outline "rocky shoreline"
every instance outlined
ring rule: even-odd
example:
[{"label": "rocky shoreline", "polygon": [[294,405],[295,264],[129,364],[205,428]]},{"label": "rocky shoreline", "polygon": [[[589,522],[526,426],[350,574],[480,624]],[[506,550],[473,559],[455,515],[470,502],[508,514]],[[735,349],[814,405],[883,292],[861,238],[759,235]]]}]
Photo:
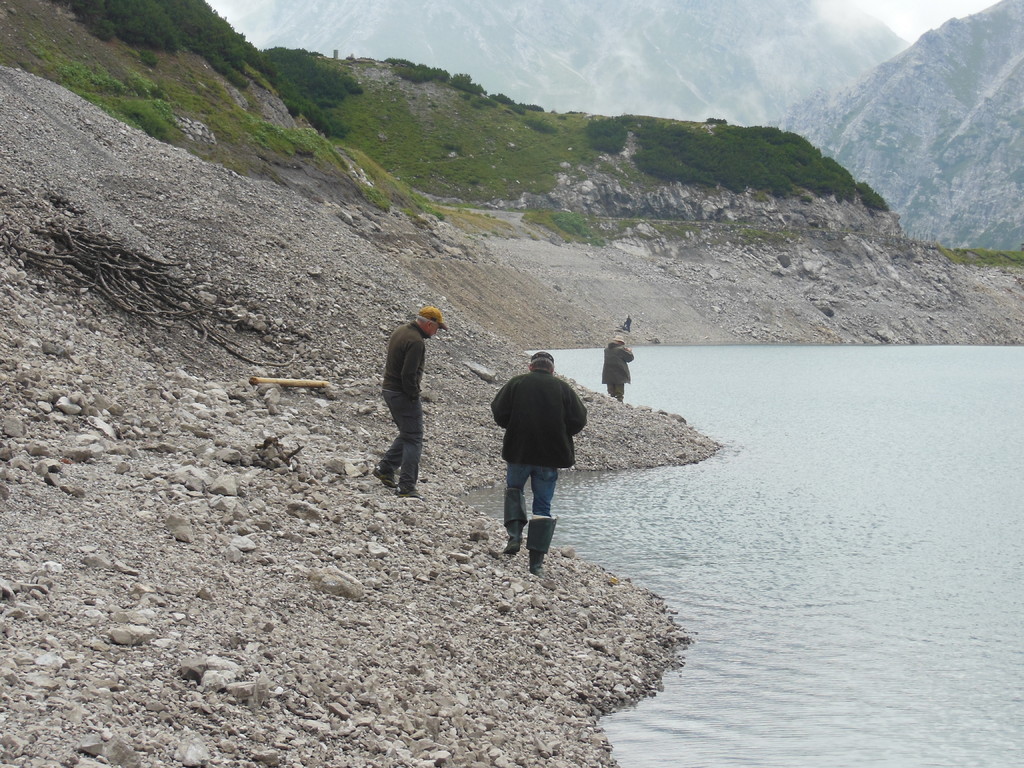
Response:
[{"label": "rocky shoreline", "polygon": [[[615,765],[599,716],[655,692],[688,638],[655,594],[575,557],[570,542],[556,540],[544,580],[528,576],[524,557],[504,558],[501,522],[480,515],[461,500],[468,488],[501,485],[500,434],[486,407],[500,383],[524,368],[524,339],[478,322],[420,279],[410,263],[458,266],[473,246],[441,226],[425,232],[399,213],[308,199],[209,164],[127,128],[66,91],[18,70],[0,69],[0,316],[0,629],[0,764],[16,766],[546,766]],[[395,498],[368,473],[393,434],[377,383],[386,334],[425,302],[441,305],[453,330],[428,343],[424,501]],[[718,448],[678,416],[623,405],[583,390],[592,421],[578,442],[579,469],[627,469],[700,461]],[[75,258],[42,268],[30,255],[61,247],[60,233],[74,230],[172,267],[161,272],[168,295],[183,296],[177,317],[112,306]],[[252,375],[324,379],[330,386],[312,389],[249,384]]]}]

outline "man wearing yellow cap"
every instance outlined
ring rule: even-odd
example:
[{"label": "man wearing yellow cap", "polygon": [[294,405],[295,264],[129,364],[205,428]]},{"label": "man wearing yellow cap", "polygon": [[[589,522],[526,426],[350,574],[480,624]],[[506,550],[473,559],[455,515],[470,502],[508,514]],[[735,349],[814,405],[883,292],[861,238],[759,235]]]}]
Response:
[{"label": "man wearing yellow cap", "polygon": [[420,398],[425,359],[425,340],[432,337],[440,329],[447,330],[441,311],[433,306],[424,306],[411,322],[401,325],[392,333],[388,343],[383,379],[383,395],[399,433],[372,473],[388,488],[395,488],[398,496],[408,498],[421,498],[416,488],[424,435],[422,406]]}]

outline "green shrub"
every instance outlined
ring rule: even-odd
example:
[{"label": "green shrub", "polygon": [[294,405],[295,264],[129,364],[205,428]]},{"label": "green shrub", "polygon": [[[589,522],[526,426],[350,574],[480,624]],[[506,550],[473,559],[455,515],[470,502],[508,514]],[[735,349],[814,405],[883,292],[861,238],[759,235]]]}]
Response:
[{"label": "green shrub", "polygon": [[456,74],[451,77],[450,85],[459,90],[476,95],[484,95],[486,92],[483,87],[473,82],[470,75],[466,74]]},{"label": "green shrub", "polygon": [[389,58],[385,61],[393,66],[395,74],[404,79],[414,83],[433,82],[448,83],[451,79],[450,74],[445,70],[420,64],[416,64],[404,59]]},{"label": "green shrub", "polygon": [[266,57],[274,66],[279,78],[279,93],[292,116],[302,115],[318,130],[327,135],[342,139],[347,133],[347,129],[339,117],[339,107],[348,96],[362,93],[362,88],[355,79],[316,53],[299,49],[272,48],[265,52]]},{"label": "green shrub", "polygon": [[553,223],[562,231],[574,237],[586,240],[592,239],[593,235],[584,217],[579,213],[563,211],[553,212],[551,218]]},{"label": "green shrub", "polygon": [[566,240],[587,243],[595,245],[604,245],[604,240],[594,232],[585,216],[576,212],[543,210],[531,210],[524,213],[523,220],[527,222],[545,227],[557,233]]},{"label": "green shrub", "polygon": [[865,184],[856,182],[849,172],[833,159],[825,156],[801,136],[772,127],[739,127],[717,122],[713,131],[688,124],[650,118],[628,118],[640,147],[635,157],[637,167],[649,175],[663,180],[723,187],[737,193],[749,189],[762,190],[777,196],[791,195],[802,189],[841,200],[861,199],[869,207],[886,209],[884,200]]},{"label": "green shrub", "polygon": [[273,71],[260,52],[240,35],[203,0],[56,0],[71,9],[93,34],[106,40],[116,37],[132,46],[170,52],[188,50],[205,58],[215,70],[237,82],[243,88],[249,83],[241,74],[246,65],[271,77]]},{"label": "green shrub", "polygon": [[856,186],[859,196],[863,203],[869,208],[884,211],[889,211],[890,209],[887,203],[881,195],[875,191],[866,182],[858,182]]},{"label": "green shrub", "polygon": [[539,133],[546,134],[553,134],[557,133],[557,127],[546,121],[537,117],[530,116],[525,119],[525,124],[530,128]]},{"label": "green shrub", "polygon": [[164,94],[157,84],[151,80],[135,72],[131,72],[127,75],[125,86],[132,92],[140,96],[147,98],[163,98]]},{"label": "green shrub", "polygon": [[623,121],[618,119],[609,119],[597,118],[587,123],[585,133],[591,147],[597,151],[613,154],[621,153],[625,147],[628,135],[628,131]]},{"label": "green shrub", "polygon": [[65,87],[83,96],[99,94],[118,95],[126,93],[128,89],[122,82],[111,75],[102,67],[89,68],[78,62],[61,63],[56,68],[60,83]]},{"label": "green shrub", "polygon": [[122,102],[116,107],[116,111],[127,122],[139,128],[152,137],[161,141],[170,141],[176,129],[173,113],[169,104],[161,100],[132,99]]}]

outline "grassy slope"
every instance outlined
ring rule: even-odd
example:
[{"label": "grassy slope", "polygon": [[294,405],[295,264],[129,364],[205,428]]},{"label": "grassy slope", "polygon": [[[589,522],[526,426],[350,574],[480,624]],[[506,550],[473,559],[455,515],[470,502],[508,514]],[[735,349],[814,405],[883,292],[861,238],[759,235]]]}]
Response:
[{"label": "grassy slope", "polygon": [[[394,204],[411,211],[419,207],[409,188],[440,197],[475,203],[518,198],[525,192],[542,193],[552,189],[559,173],[585,177],[597,170],[608,172],[626,186],[658,187],[660,182],[627,162],[611,162],[592,148],[584,132],[593,117],[577,113],[545,113],[433,82],[413,84],[398,77],[389,64],[351,60],[327,61],[361,83],[365,92],[345,98],[332,109],[332,117],[349,128],[342,145],[376,183],[360,187],[348,177],[346,161],[330,142],[310,128],[287,127],[264,118],[253,86],[240,93],[196,55],[155,53],[137,50],[117,41],[103,42],[89,34],[67,11],[45,0],[9,0],[0,12],[11,14],[0,32],[0,63],[22,68],[61,83],[121,119],[165,141],[242,173],[283,180],[300,165],[313,165],[329,185],[334,178],[382,208]],[[217,138],[216,144],[189,140],[176,125],[175,117],[191,118],[208,126]],[[668,124],[684,131],[704,132],[704,124],[646,120],[649,124]],[[257,84],[267,85],[260,74],[249,70],[248,74]],[[369,169],[366,157],[378,166]]]},{"label": "grassy slope", "polygon": [[963,248],[951,249],[941,248],[943,254],[953,262],[970,265],[1009,268],[1020,270],[1024,270],[1024,251],[1012,251],[984,249],[967,249]]},{"label": "grassy slope", "polygon": [[[198,56],[187,53],[170,54],[146,52],[145,58],[156,64],[145,63],[143,53],[116,40],[105,42],[91,35],[65,10],[45,0],[6,0],[0,25],[0,65],[17,67],[61,84],[118,118],[172,144],[183,146],[197,155],[245,174],[278,179],[280,167],[299,159],[351,186],[345,163],[329,142],[308,127],[283,127],[265,119],[252,88],[237,99],[227,81]],[[174,123],[173,115],[195,119],[207,125],[217,138],[217,143],[191,142]],[[262,79],[254,73],[249,73],[259,83]]]},{"label": "grassy slope", "polygon": [[524,191],[543,192],[552,188],[563,161],[576,165],[595,162],[598,154],[589,148],[583,134],[588,117],[580,114],[556,114],[531,111],[520,114],[497,102],[436,83],[412,84],[394,75],[389,65],[367,61],[337,61],[337,65],[352,74],[364,88],[363,94],[348,97],[339,110],[341,119],[350,131],[343,143],[357,146],[408,184],[428,194],[470,201],[517,197]]}]

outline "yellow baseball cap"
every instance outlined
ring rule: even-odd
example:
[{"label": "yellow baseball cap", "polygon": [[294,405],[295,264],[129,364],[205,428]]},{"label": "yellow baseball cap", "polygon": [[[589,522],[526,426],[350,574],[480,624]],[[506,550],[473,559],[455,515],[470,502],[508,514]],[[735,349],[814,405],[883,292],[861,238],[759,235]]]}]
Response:
[{"label": "yellow baseball cap", "polygon": [[448,330],[448,326],[444,322],[441,310],[433,306],[425,306],[418,312],[419,316],[429,319],[437,323],[440,329]]}]

